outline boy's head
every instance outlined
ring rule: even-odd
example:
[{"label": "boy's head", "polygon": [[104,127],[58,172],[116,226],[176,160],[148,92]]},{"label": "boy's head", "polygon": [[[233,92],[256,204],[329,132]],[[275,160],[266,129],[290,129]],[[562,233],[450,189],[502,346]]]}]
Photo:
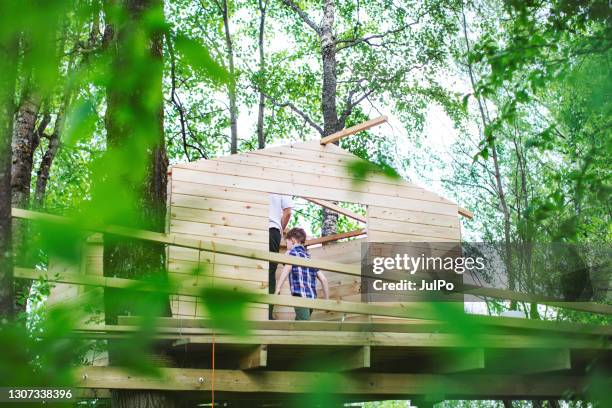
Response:
[{"label": "boy's head", "polygon": [[296,245],[302,245],[305,243],[307,235],[304,229],[295,227],[289,230],[286,235],[286,241],[288,249],[290,249]]}]

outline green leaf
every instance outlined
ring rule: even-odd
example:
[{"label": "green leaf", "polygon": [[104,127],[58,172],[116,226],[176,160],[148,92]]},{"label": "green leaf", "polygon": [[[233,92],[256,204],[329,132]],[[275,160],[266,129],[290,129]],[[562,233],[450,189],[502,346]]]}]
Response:
[{"label": "green leaf", "polygon": [[185,62],[195,71],[209,77],[214,81],[220,83],[227,83],[229,80],[229,73],[218,63],[212,58],[208,50],[201,44],[195,40],[183,35],[177,35],[175,39],[175,47],[177,51],[182,57]]},{"label": "green leaf", "polygon": [[63,143],[68,146],[73,146],[79,141],[89,140],[92,136],[95,129],[95,125],[98,118],[95,108],[95,104],[91,100],[87,99],[79,98],[72,106],[66,118],[65,125],[63,131]]},{"label": "green leaf", "polygon": [[248,334],[249,328],[246,315],[248,303],[254,300],[253,294],[237,291],[232,288],[226,287],[210,286],[201,290],[201,297],[210,317],[212,326],[216,328],[233,334],[242,336]]}]

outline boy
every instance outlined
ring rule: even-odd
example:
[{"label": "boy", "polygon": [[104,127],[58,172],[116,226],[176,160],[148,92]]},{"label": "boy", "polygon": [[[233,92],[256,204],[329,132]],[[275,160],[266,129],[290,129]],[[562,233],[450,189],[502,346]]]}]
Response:
[{"label": "boy", "polygon": [[[325,298],[329,299],[329,292],[327,279],[322,272],[315,268],[291,265],[285,265],[275,292],[279,295],[285,280],[289,277],[290,288],[292,296],[315,299],[317,298],[316,288],[317,284],[317,279],[321,282]],[[286,234],[286,243],[288,250],[287,254],[304,258],[311,258],[304,245],[306,238],[306,234],[304,230],[300,228],[293,228]],[[310,320],[311,308],[295,307],[296,316],[295,320]]]}]

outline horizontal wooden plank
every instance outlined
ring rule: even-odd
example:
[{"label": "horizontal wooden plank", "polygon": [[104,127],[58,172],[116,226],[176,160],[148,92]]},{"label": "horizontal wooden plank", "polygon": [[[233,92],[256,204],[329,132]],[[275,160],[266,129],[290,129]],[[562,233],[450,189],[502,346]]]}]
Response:
[{"label": "horizontal wooden plank", "polygon": [[430,225],[443,227],[460,228],[460,224],[459,219],[456,214],[449,215],[424,213],[420,211],[413,211],[398,209],[394,209],[376,206],[368,206],[367,211],[367,215],[369,218],[382,219],[410,223],[417,223],[425,225]]},{"label": "horizontal wooden plank", "polygon": [[176,220],[170,220],[170,233],[179,233],[211,238],[212,239],[223,238],[227,239],[236,238],[240,240],[267,244],[269,239],[267,230],[258,230],[250,228],[245,228],[225,226],[188,221]]},{"label": "horizontal wooden plank", "polygon": [[[261,321],[249,322],[249,326],[254,330],[273,330],[284,331],[289,333],[295,331],[336,331],[340,332],[349,331],[372,332],[421,332],[425,333],[436,332],[444,332],[448,330],[448,326],[440,322],[420,320],[404,320],[394,323],[350,322],[293,321],[287,321],[267,320]],[[207,319],[181,319],[173,317],[161,317],[156,319],[155,323],[156,327],[163,328],[161,327],[171,328],[175,331],[196,328],[205,328],[210,329],[213,327],[211,321]],[[124,326],[140,326],[143,322],[143,318],[138,316],[119,316],[118,323]],[[588,330],[598,326],[588,325]],[[202,332],[194,331],[189,333],[204,333]],[[174,331],[167,331],[171,333]]]},{"label": "horizontal wooden plank", "polygon": [[[201,274],[208,275],[214,274],[215,276],[246,280],[250,280],[267,281],[267,269],[233,265],[214,264],[209,266],[203,264],[200,269],[202,270]],[[197,271],[198,262],[188,261],[182,261],[170,260],[168,266],[169,272],[180,275],[190,275],[195,277],[194,271]]]},{"label": "horizontal wooden plank", "polygon": [[[214,264],[251,267],[259,269],[268,269],[268,263],[264,261],[230,255],[218,254],[206,251],[199,251],[194,249],[184,248],[173,246],[169,248],[169,259],[177,261],[177,262],[184,261],[200,262],[204,264]],[[252,243],[248,243],[252,245],[251,248],[262,248],[262,244]],[[239,245],[243,245],[242,241]]]},{"label": "horizontal wooden plank", "polygon": [[389,242],[387,243],[397,242],[459,242],[459,237],[455,238],[448,238],[434,237],[422,235],[405,234],[382,231],[377,230],[369,228],[368,231],[368,240],[371,242]]},{"label": "horizontal wooden plank", "polygon": [[426,237],[438,238],[455,239],[459,240],[460,236],[460,228],[433,226],[435,225],[423,225],[419,223],[405,222],[394,220],[387,220],[369,217],[368,222],[368,229],[372,230],[388,232],[404,235],[416,235]]},{"label": "horizontal wooden plank", "polygon": [[222,186],[227,186],[249,190],[260,191],[330,200],[382,206],[393,208],[408,209],[432,213],[452,215],[457,213],[456,205],[452,204],[439,203],[401,197],[383,196],[376,194],[344,190],[337,188],[313,186],[283,181],[258,179],[244,176],[226,175],[220,178],[218,173],[176,168],[173,174],[174,180],[196,183],[216,184]]},{"label": "horizontal wooden plank", "polygon": [[[326,383],[334,385],[330,388],[335,394],[350,395],[387,395],[395,397],[402,396],[429,395],[432,389],[444,390],[446,398],[469,399],[492,399],[513,398],[517,399],[550,398],[560,399],[570,391],[579,395],[588,382],[583,377],[557,375],[537,376],[518,376],[487,374],[463,374],[454,376],[427,374],[344,373],[284,371],[248,371],[216,369],[214,373],[214,388],[217,393],[224,392],[263,394],[306,394],[311,393],[316,384],[324,379]],[[177,391],[211,391],[213,372],[209,369],[163,368],[160,376],[156,377],[145,376],[119,367],[96,367],[86,366],[77,369],[74,374],[75,386],[79,388],[118,389],[139,389]]]},{"label": "horizontal wooden plank", "polygon": [[315,238],[309,239],[305,242],[305,246],[310,246],[315,245],[324,244],[344,239],[362,236],[367,234],[366,229],[358,229],[360,230],[351,231],[335,234],[329,235],[322,237]]},{"label": "horizontal wooden plank", "polygon": [[[255,179],[282,181],[312,186],[331,187],[356,192],[407,198],[417,200],[447,204],[453,203],[423,189],[399,185],[394,185],[371,182],[359,182],[353,179],[317,174],[307,174],[299,171],[279,169],[271,159],[266,167],[212,160],[207,160],[191,164],[179,165],[175,166],[174,175],[179,168],[191,170],[202,171],[223,175],[234,176],[243,176]],[[178,180],[182,180],[174,176]]]},{"label": "horizontal wooden plank", "polygon": [[[254,345],[258,344],[308,346],[342,346],[346,347],[357,346],[417,348],[474,348],[474,338],[467,337],[461,333],[379,332],[346,331],[342,332],[318,331],[253,330],[249,331],[249,336],[239,336],[212,329],[191,329],[189,334],[177,329],[174,333],[180,338],[192,344],[213,344],[213,337],[216,344],[235,344]],[[535,349],[544,350],[575,349],[612,350],[612,346],[593,338],[574,338],[566,336],[551,338],[547,335],[503,334],[478,334],[478,347],[489,349],[516,350]],[[109,333],[125,334],[138,333],[141,329],[137,327],[119,327],[112,325],[99,325],[86,329],[83,325],[73,332],[86,336],[90,334],[93,339],[96,333],[104,334]],[[167,328],[162,328],[160,333],[167,334],[173,333]]]},{"label": "horizontal wooden plank", "polygon": [[[168,273],[168,277],[179,284],[183,287],[194,287],[198,288],[216,286],[214,285],[222,286],[229,289],[234,289],[240,291],[254,291],[257,293],[267,293],[268,284],[266,275],[265,279],[259,279],[254,276],[250,276],[251,279],[238,279],[232,276],[228,276],[227,274],[216,274],[212,275],[205,274],[196,276],[172,273]],[[249,278],[249,276],[244,277]]]},{"label": "horizontal wooden plank", "polygon": [[170,209],[170,216],[171,220],[193,221],[194,222],[251,229],[262,230],[267,234],[269,221],[268,214],[264,216],[258,216],[247,214],[238,214],[225,212],[221,207],[213,211],[173,206]]},{"label": "horizontal wooden plank", "polygon": [[[347,167],[343,165],[315,162],[297,156],[289,158],[282,156],[279,153],[263,151],[259,153],[255,152],[244,153],[237,155],[227,156],[216,158],[215,161],[256,166],[267,168],[271,167],[284,170],[299,172],[304,174],[323,175],[330,176],[352,180],[356,182],[363,181],[348,173]],[[400,181],[379,175],[370,174],[367,178],[368,182],[383,184],[398,185],[404,188],[412,189],[416,194],[421,188],[405,181]],[[187,167],[196,169],[199,167],[198,162],[194,162]],[[300,152],[295,152],[296,156]]]},{"label": "horizontal wooden plank", "polygon": [[214,199],[231,200],[229,201],[246,202],[256,204],[265,205],[269,205],[269,198],[268,194],[260,192],[248,191],[234,188],[215,185],[207,185],[204,183],[198,183],[197,188],[194,188],[191,184],[182,182],[173,178],[172,181],[172,194],[178,194],[189,195]]},{"label": "horizontal wooden plank", "polygon": [[268,216],[268,204],[262,204],[239,201],[235,201],[226,199],[214,198],[203,196],[184,195],[179,193],[173,193],[170,198],[170,200],[172,207],[178,207],[193,208],[203,210],[215,211],[220,210],[227,213],[250,215],[266,217]]}]

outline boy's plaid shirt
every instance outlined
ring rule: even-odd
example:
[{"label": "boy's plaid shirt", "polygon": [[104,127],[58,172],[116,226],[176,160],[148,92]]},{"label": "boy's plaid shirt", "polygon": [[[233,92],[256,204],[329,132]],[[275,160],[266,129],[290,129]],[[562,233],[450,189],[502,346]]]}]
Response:
[{"label": "boy's plaid shirt", "polygon": [[[317,298],[316,288],[317,284],[316,280],[318,269],[314,268],[293,265],[291,271],[289,279],[290,284],[290,288],[292,295],[315,299]],[[289,255],[296,256],[303,258],[311,258],[305,247],[301,245],[297,245],[288,252]]]}]

